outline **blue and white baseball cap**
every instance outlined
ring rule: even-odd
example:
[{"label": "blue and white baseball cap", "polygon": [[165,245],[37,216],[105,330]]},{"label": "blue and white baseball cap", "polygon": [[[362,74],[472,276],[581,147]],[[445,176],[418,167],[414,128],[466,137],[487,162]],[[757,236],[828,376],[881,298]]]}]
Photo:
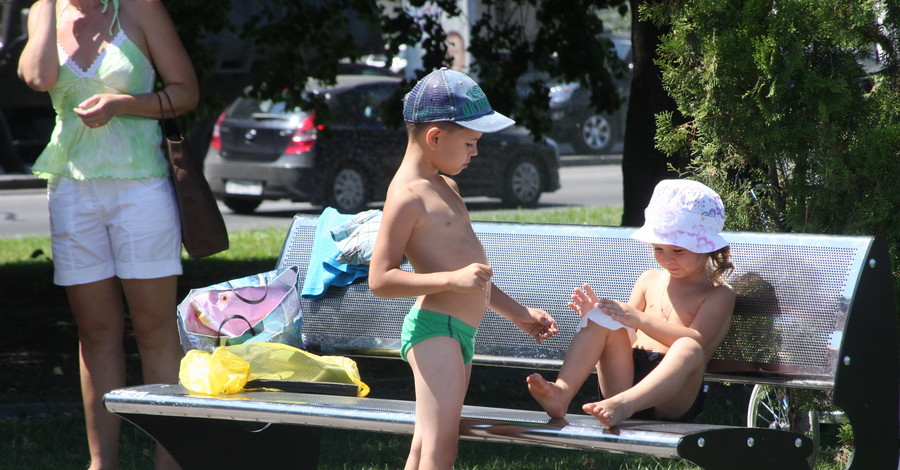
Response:
[{"label": "blue and white baseball cap", "polygon": [[515,121],[493,110],[481,88],[469,77],[463,73],[446,68],[441,68],[422,78],[404,98],[403,116],[405,121],[415,123],[450,121],[473,130],[486,133],[499,131],[513,125]]}]

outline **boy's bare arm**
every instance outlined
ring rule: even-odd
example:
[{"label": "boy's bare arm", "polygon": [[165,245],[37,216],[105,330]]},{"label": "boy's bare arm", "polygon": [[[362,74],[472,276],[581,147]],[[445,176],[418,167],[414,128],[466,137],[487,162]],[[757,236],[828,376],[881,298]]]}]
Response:
[{"label": "boy's bare arm", "polygon": [[543,310],[523,306],[510,297],[497,286],[492,284],[490,307],[496,312],[510,321],[519,329],[533,337],[538,344],[558,333],[557,324],[550,314]]},{"label": "boy's bare arm", "polygon": [[418,293],[408,293],[408,287],[413,286],[417,280],[413,277],[404,274],[409,274],[399,268],[402,263],[405,248],[408,243],[419,217],[425,212],[422,206],[405,188],[399,191],[392,187],[384,206],[381,224],[374,248],[369,270],[369,283],[371,291],[381,297],[392,298],[418,295]]}]

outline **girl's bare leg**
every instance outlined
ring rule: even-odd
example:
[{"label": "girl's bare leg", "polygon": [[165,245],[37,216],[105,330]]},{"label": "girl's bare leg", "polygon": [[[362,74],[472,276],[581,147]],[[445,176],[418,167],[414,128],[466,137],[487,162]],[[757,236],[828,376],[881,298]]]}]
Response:
[{"label": "girl's bare leg", "polygon": [[405,470],[452,469],[457,456],[460,418],[472,364],[464,365],[459,342],[451,337],[435,337],[421,341],[411,348],[408,354],[408,359],[414,373],[416,400],[416,421],[414,435]]},{"label": "girl's bare leg", "polygon": [[[141,360],[144,383],[177,383],[179,366],[183,354],[177,331],[176,312],[177,305],[176,298],[177,280],[175,276],[153,279],[128,279],[122,280]],[[160,470],[178,469],[179,467],[169,453],[161,446],[157,445],[155,469]]]},{"label": "girl's bare leg", "polygon": [[118,458],[120,423],[119,418],[105,409],[102,403],[102,397],[107,392],[125,385],[125,366],[123,342],[124,328],[124,313],[119,282],[115,277],[100,281],[66,287],[67,296],[78,326],[81,388],[87,434],[92,470],[118,467]]},{"label": "girl's bare leg", "polygon": [[637,384],[617,394],[609,395],[607,399],[597,402],[585,404],[583,410],[599,419],[605,427],[616,426],[638,411],[653,407],[660,418],[678,418],[688,411],[693,403],[702,380],[706,361],[702,348],[697,342],[689,338],[680,338],[674,343],[658,366]]},{"label": "girl's bare leg", "polygon": [[526,379],[529,390],[548,415],[554,418],[563,418],[566,414],[571,401],[596,365],[598,369],[598,378],[604,394],[615,394],[631,386],[633,379],[633,366],[630,340],[625,329],[611,330],[589,321],[586,326],[573,337],[560,372],[555,382],[549,382],[537,373],[531,375]]}]

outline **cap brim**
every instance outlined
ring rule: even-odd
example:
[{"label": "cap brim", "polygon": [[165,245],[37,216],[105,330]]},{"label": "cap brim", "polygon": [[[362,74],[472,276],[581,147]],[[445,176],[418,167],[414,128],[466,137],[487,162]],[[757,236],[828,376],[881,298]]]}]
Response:
[{"label": "cap brim", "polygon": [[514,125],[515,121],[498,112],[494,111],[490,113],[474,119],[466,120],[456,120],[455,123],[467,128],[480,132],[487,133],[500,131]]}]

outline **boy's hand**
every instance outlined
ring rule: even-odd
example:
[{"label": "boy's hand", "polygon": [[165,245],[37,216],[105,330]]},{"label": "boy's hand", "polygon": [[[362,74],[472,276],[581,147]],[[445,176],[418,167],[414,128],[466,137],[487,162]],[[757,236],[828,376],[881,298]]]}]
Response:
[{"label": "boy's hand", "polygon": [[538,344],[547,339],[557,334],[558,330],[557,324],[550,314],[543,310],[527,307],[526,308],[530,316],[521,322],[518,321],[514,322],[519,329],[533,337]]},{"label": "boy's hand", "polygon": [[451,284],[456,292],[470,293],[483,291],[491,286],[490,281],[493,273],[492,268],[488,265],[480,263],[473,263],[465,267],[451,273]]}]

